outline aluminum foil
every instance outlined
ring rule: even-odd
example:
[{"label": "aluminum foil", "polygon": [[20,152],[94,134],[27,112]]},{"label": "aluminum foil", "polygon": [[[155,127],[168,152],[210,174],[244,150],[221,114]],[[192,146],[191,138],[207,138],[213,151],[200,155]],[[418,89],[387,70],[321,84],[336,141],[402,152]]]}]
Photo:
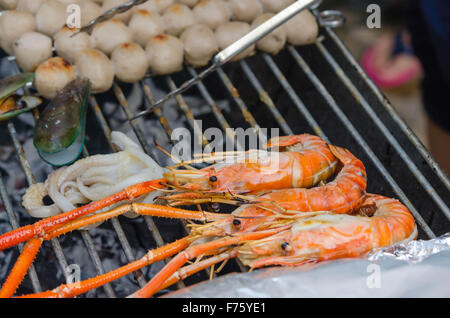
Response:
[{"label": "aluminum foil", "polygon": [[416,241],[373,251],[365,259],[347,259],[292,268],[272,268],[254,271],[250,273],[230,274],[177,291],[166,296],[177,298],[263,298],[346,297],[450,297],[450,289],[448,285],[450,278],[450,233],[428,241]]}]

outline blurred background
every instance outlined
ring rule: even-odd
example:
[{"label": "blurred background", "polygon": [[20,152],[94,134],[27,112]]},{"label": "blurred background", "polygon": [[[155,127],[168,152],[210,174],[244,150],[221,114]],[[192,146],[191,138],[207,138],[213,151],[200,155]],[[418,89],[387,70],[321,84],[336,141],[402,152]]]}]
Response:
[{"label": "blurred background", "polygon": [[[386,0],[382,1],[368,0],[324,0],[322,8],[340,10],[348,20],[344,26],[335,30],[369,75],[382,90],[401,116],[420,139],[425,146],[429,148],[443,170],[450,174],[450,153],[448,149],[450,144],[449,110],[450,106],[442,97],[436,97],[441,108],[438,114],[444,118],[437,125],[435,120],[430,120],[429,114],[426,110],[427,99],[423,97],[424,88],[423,81],[425,74],[434,80],[446,83],[440,83],[440,90],[444,90],[449,87],[448,78],[450,74],[445,74],[446,68],[440,66],[445,76],[435,73],[434,69],[423,68],[423,58],[418,58],[416,53],[417,45],[413,40],[415,30],[410,28],[412,22],[423,25],[419,26],[434,35],[437,29],[447,41],[450,39],[450,0],[433,0],[429,1],[411,0]],[[381,9],[381,28],[367,28],[367,19],[372,14],[367,12],[367,7],[372,4],[377,4]],[[438,60],[438,53],[434,52],[432,46],[437,42],[430,41],[429,47],[423,49],[429,50],[429,58]],[[421,11],[424,15],[428,14],[427,18],[422,21],[412,14],[411,7]],[[437,49],[450,53],[445,45]]]}]

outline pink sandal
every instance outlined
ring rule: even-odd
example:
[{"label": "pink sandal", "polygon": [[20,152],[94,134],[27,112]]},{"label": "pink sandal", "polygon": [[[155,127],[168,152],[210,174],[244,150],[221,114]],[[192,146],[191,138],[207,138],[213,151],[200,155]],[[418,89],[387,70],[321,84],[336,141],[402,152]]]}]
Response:
[{"label": "pink sandal", "polygon": [[414,54],[411,47],[406,44],[409,40],[408,35],[399,32],[394,38],[392,35],[385,35],[378,39],[375,45],[365,51],[363,55],[361,63],[363,68],[377,85],[383,88],[393,88],[401,86],[421,77],[423,72],[421,64],[418,58]]}]

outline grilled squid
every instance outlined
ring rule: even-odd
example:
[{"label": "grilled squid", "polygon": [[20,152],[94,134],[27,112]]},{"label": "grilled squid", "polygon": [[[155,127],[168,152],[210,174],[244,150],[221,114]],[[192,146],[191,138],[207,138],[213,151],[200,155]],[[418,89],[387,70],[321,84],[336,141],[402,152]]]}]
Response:
[{"label": "grilled squid", "polygon": [[91,35],[91,39],[93,46],[108,55],[120,44],[133,41],[132,35],[130,31],[124,23],[119,20],[112,19],[101,23],[95,26],[93,30]]},{"label": "grilled squid", "polygon": [[76,76],[74,68],[72,64],[66,60],[60,57],[53,57],[42,63],[38,66],[35,72],[34,86],[41,96],[50,99],[56,96],[57,92],[64,88],[68,83],[75,79]]},{"label": "grilled squid", "polygon": [[176,36],[180,35],[184,30],[190,26],[195,25],[196,21],[193,11],[187,6],[182,4],[177,3],[177,4],[172,5],[166,10],[162,16],[165,25],[166,33]]},{"label": "grilled squid", "polygon": [[3,13],[0,17],[0,44],[3,50],[9,54],[13,54],[13,44],[23,33],[35,31],[36,26],[35,19],[31,13],[26,12],[22,12],[14,10],[10,10]]},{"label": "grilled squid", "polygon": [[47,35],[51,36],[56,33],[66,24],[67,16],[66,9],[66,5],[56,0],[48,0],[41,5],[36,13],[35,17],[36,21],[36,26],[38,31]]},{"label": "grilled squid", "polygon": [[77,29],[72,29],[66,26],[64,26],[59,32],[54,35],[54,44],[57,54],[72,63],[75,61],[75,52],[84,49],[91,48],[91,43],[90,38],[88,34],[84,32],[78,33],[77,35],[73,36],[77,31]]},{"label": "grilled squid", "polygon": [[114,78],[114,71],[113,66],[111,62],[105,54],[95,49],[86,49],[75,52],[75,66],[79,76],[88,78],[90,80],[92,87],[92,93],[100,93],[109,90],[112,86]]},{"label": "grilled squid", "polygon": [[184,45],[185,56],[188,63],[189,63],[195,67],[199,67],[207,65],[214,54],[218,52],[218,46],[216,38],[214,33],[207,25],[198,24],[190,27],[183,32],[180,38]]},{"label": "grilled squid", "polygon": [[52,56],[52,42],[51,38],[43,34],[35,32],[26,32],[14,43],[13,48],[14,54],[16,58],[16,62],[23,71],[34,71],[38,65],[48,59]]},{"label": "grilled squid", "polygon": [[116,49],[112,52],[111,57],[111,61],[114,66],[115,73],[118,79],[124,82],[131,83],[137,82],[143,78],[148,68],[148,61],[145,52],[138,44],[129,42],[130,43],[124,43],[116,47]]},{"label": "grilled squid", "polygon": [[[216,37],[220,50],[224,49],[248,33],[251,29],[250,25],[244,22],[232,21],[233,22],[228,22],[218,27],[215,33]],[[252,45],[238,55],[234,57],[231,61],[236,61],[246,57],[253,53],[256,45]]]},{"label": "grilled squid", "polygon": [[263,8],[261,2],[258,0],[229,0],[229,4],[232,14],[233,20],[241,21],[245,22],[250,23],[259,16],[263,14]]},{"label": "grilled squid", "polygon": [[152,37],[146,47],[146,53],[152,73],[160,75],[168,74],[180,71],[183,67],[184,53],[183,43],[177,38],[173,36],[164,34],[160,34]]},{"label": "grilled squid", "polygon": [[[111,132],[112,142],[122,150],[116,153],[105,155],[94,155],[78,161],[70,166],[61,168],[52,172],[44,183],[38,183],[29,187],[24,195],[22,204],[31,216],[39,218],[44,218],[74,209],[77,204],[84,204],[96,200],[102,199],[132,185],[142,182],[161,178],[164,170],[136,144],[121,132]],[[142,201],[150,203],[161,193],[153,192]],[[43,201],[46,196],[50,197],[53,203],[47,206]]]},{"label": "grilled squid", "polygon": [[194,7],[193,11],[196,19],[198,23],[208,25],[211,29],[215,30],[218,26],[227,22],[230,20],[230,12],[226,2],[222,0],[200,0],[198,4]]},{"label": "grilled squid", "polygon": [[[259,50],[270,53],[274,55],[278,53],[279,51],[283,49],[286,43],[287,36],[286,29],[285,25],[282,25],[276,29],[257,42],[256,46]],[[275,15],[272,13],[265,13],[254,20],[251,26],[252,30],[265,22]]]},{"label": "grilled squid", "polygon": [[164,27],[163,22],[161,18],[158,13],[140,9],[136,11],[133,15],[129,23],[128,27],[132,34],[135,41],[143,47],[147,44],[151,37],[164,32]]}]

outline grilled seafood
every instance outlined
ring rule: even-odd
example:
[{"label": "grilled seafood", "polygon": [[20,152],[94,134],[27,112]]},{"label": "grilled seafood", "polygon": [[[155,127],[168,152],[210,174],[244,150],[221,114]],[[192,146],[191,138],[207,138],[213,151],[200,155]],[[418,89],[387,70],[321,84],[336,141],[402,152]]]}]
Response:
[{"label": "grilled seafood", "polygon": [[[38,183],[29,187],[24,195],[22,204],[33,217],[42,218],[57,215],[64,211],[73,210],[77,204],[83,204],[93,201],[102,199],[134,184],[162,177],[163,170],[150,157],[145,154],[141,148],[125,135],[119,132],[111,132],[112,142],[122,151],[112,154],[91,156],[80,160],[71,166],[60,168],[51,174],[45,183]],[[50,205],[44,205],[43,198],[48,195],[55,202]],[[150,193],[145,201],[150,202],[159,193]]]},{"label": "grilled seafood", "polygon": [[23,34],[27,32],[33,32],[36,28],[36,24],[34,16],[30,13],[26,12],[22,12],[14,10],[10,10],[3,13],[0,17],[0,44],[3,50],[9,54],[13,54],[13,43]]},{"label": "grilled seafood", "polygon": [[135,43],[131,42],[127,42],[119,45],[115,48],[111,55],[111,62],[113,63],[115,72],[117,78],[123,82],[128,83],[134,83],[139,81],[144,77],[148,67],[149,63],[145,52],[143,48]]},{"label": "grilled seafood", "polygon": [[80,50],[87,49],[91,48],[91,44],[90,37],[87,33],[82,32],[75,35],[74,34],[78,30],[64,26],[61,30],[54,35],[54,43],[55,49],[58,55],[72,63],[76,62],[75,61],[75,52]]},{"label": "grilled seafood", "polygon": [[324,214],[300,219],[288,230],[264,239],[246,243],[238,249],[238,257],[247,265],[253,268],[271,265],[297,265],[307,262],[328,260],[347,257],[358,257],[377,247],[386,247],[397,243],[406,242],[416,239],[417,235],[417,230],[414,219],[408,209],[398,201],[378,195],[368,194],[358,210],[359,216],[348,215]]},{"label": "grilled seafood", "polygon": [[[28,240],[42,238],[49,233],[68,223],[81,217],[100,210],[124,200],[133,200],[143,195],[165,187],[165,179],[159,179],[136,184],[126,188],[120,192],[103,199],[72,210],[65,213],[42,220],[34,224],[17,229],[0,236],[0,248],[3,249]],[[156,206],[150,206],[149,205],[126,205],[119,208],[119,214],[112,213],[116,216],[125,212],[132,211],[138,214],[146,214],[163,213],[160,215],[165,215],[172,212],[174,208],[170,207]],[[318,175],[309,176],[311,182],[319,182],[321,178],[327,178],[334,170],[335,162],[332,154],[328,154],[331,158],[325,160],[326,164],[320,164],[316,167],[321,171],[316,171]],[[268,146],[271,147],[275,144],[285,146],[299,143],[304,136],[295,136],[276,139],[270,141]],[[309,163],[306,154],[313,155],[318,155],[313,151],[306,149],[304,154],[299,155],[305,163]],[[26,260],[31,263],[34,258],[27,249],[24,254],[27,255]],[[17,285],[21,280],[13,280]],[[260,171],[261,175],[265,175],[264,171]],[[39,248],[31,250],[37,252]],[[21,258],[22,264],[26,262]],[[29,248],[36,247],[34,244]],[[292,182],[286,185],[291,186]],[[182,212],[186,214],[191,212]],[[292,178],[288,177],[291,182]],[[11,274],[15,277],[15,273]],[[269,181],[268,185],[272,184]],[[101,221],[101,218],[96,220]],[[179,212],[179,209],[175,211]]]},{"label": "grilled seafood", "polygon": [[13,49],[17,64],[22,70],[26,72],[33,71],[38,67],[38,65],[50,58],[53,54],[52,49],[52,39],[46,35],[36,32],[25,32],[13,45]]},{"label": "grilled seafood", "polygon": [[35,72],[34,86],[41,96],[50,99],[54,98],[58,92],[62,90],[65,86],[76,78],[75,70],[72,64],[66,60],[60,57],[52,57],[40,64],[37,68]]},{"label": "grilled seafood", "polygon": [[[313,186],[329,178],[335,171],[337,161],[329,148],[327,143],[317,136],[305,134],[270,139],[266,147],[271,148],[278,147],[280,151],[276,152],[259,151],[252,154],[235,154],[231,161],[224,161],[197,171],[187,170],[175,170],[167,173],[163,176],[171,183],[189,189],[219,192],[227,191],[243,193],[254,192],[262,190],[268,190],[290,188],[305,188]],[[225,152],[225,160],[228,154]],[[217,156],[212,156],[213,160]]]},{"label": "grilled seafood", "polygon": [[31,110],[41,104],[42,100],[40,98],[32,96],[21,96],[16,94],[16,91],[24,86],[33,79],[34,75],[33,73],[24,73],[9,77],[0,79],[0,121],[5,121],[18,115],[24,112]]}]

